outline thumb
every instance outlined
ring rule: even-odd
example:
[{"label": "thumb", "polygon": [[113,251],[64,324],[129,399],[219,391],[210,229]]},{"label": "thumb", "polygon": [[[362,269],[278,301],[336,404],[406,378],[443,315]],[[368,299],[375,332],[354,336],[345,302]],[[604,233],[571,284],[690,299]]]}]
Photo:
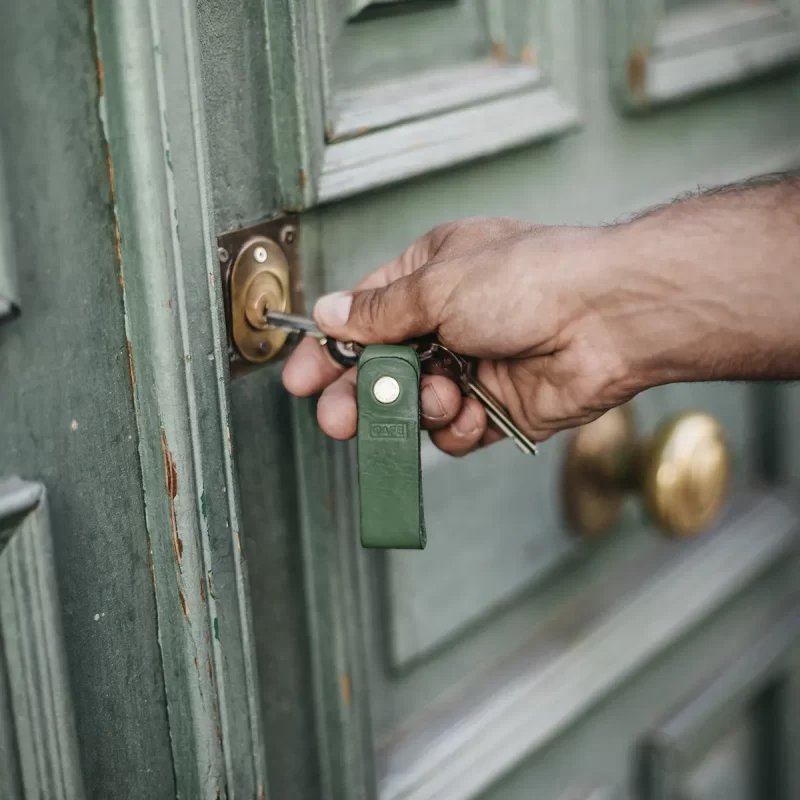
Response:
[{"label": "thumb", "polygon": [[355,341],[363,344],[378,343],[397,343],[436,331],[439,322],[435,310],[440,304],[436,303],[436,288],[425,279],[426,272],[424,268],[381,287],[352,292],[340,292],[322,297],[316,303],[313,314],[315,321],[324,332],[344,341]]}]

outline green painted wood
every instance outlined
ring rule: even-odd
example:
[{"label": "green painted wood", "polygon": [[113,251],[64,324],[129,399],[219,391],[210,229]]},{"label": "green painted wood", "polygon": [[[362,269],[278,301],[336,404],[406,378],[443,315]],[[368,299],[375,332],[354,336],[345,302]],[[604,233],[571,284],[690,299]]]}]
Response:
[{"label": "green painted wood", "polygon": [[295,459],[294,437],[275,435],[276,431],[290,431],[293,425],[292,402],[280,383],[279,368],[268,367],[233,382],[231,389],[234,440],[242,500],[242,536],[248,565],[263,724],[265,732],[267,771],[276,795],[310,800],[322,797],[321,768],[317,739],[310,637],[304,587],[303,540],[299,534],[298,484],[294,479]]},{"label": "green painted wood", "polygon": [[[527,760],[521,767],[480,796],[481,800],[525,800],[531,797],[561,798],[594,787],[602,788],[619,786],[631,800],[644,800],[637,787],[639,753],[635,744],[673,709],[683,696],[708,684],[727,667],[756,647],[765,634],[783,614],[798,613],[796,593],[797,565],[777,565],[744,592],[728,603],[693,632],[667,651],[647,669],[630,678],[562,736]],[[759,798],[759,794],[747,793],[747,798]]]},{"label": "green painted wood", "polygon": [[[371,790],[336,747],[355,738],[360,760],[376,754],[377,797],[388,798],[387,780],[397,775],[424,776],[406,796],[434,796],[436,748],[468,730],[488,740],[499,730],[478,720],[478,676],[499,693],[525,672],[503,671],[494,660],[514,652],[541,628],[552,624],[556,638],[587,635],[585,610],[612,601],[607,586],[616,586],[620,603],[647,590],[654,571],[675,556],[675,547],[659,542],[633,507],[623,527],[607,545],[561,560],[573,550],[556,503],[562,442],[548,442],[543,459],[527,472],[519,470],[512,447],[467,462],[426,456],[426,509],[439,523],[431,533],[430,562],[416,569],[357,550],[343,558],[357,539],[350,447],[323,442],[315,426],[311,403],[298,404],[305,417],[291,449],[276,428],[286,419],[276,390],[277,370],[268,374],[248,376],[246,389],[234,384],[237,453],[244,462],[264,469],[240,472],[248,542],[260,543],[271,526],[270,550],[282,565],[293,550],[291,530],[319,531],[319,539],[304,539],[308,620],[291,650],[309,630],[322,777],[342,793]],[[584,126],[573,135],[336,203],[302,214],[300,250],[308,304],[321,293],[343,287],[405,248],[410,240],[445,219],[482,214],[520,216],[540,222],[594,223],[612,220],[691,188],[791,166],[800,159],[796,72],[714,95],[640,119],[623,118],[610,103],[612,74],[604,35],[606,5],[596,2],[583,5],[576,21],[584,45],[579,74]],[[646,722],[700,679],[701,672],[671,672],[663,666],[681,646],[683,632],[671,639],[670,626],[691,608],[702,631],[710,606],[692,603],[683,596],[662,612],[664,655],[633,667],[634,649],[626,659],[625,635],[619,638],[620,669],[632,668],[606,696],[577,692],[572,721],[559,728],[543,711],[531,713],[543,733],[515,768],[474,759],[462,773],[448,760],[453,796],[563,796],[571,770],[586,793],[624,783],[627,755],[642,727],[612,722],[627,717],[618,695],[641,682],[652,688],[651,699],[631,711]],[[761,396],[742,385],[667,387],[636,399],[643,427],[650,431],[669,411],[703,407],[722,417],[736,451],[738,476],[744,484],[762,474],[768,459],[754,460]],[[761,602],[767,617],[784,599],[785,582],[769,583],[743,573],[731,580],[723,602],[733,632]],[[352,681],[350,697],[366,705],[367,717],[342,712],[342,665],[366,673],[366,683]],[[753,519],[739,533],[728,555],[743,562],[768,523]],[[447,728],[438,703],[460,683],[465,688]],[[499,516],[515,524],[497,532],[490,552],[478,544],[487,526],[496,529]],[[341,139],[356,160],[368,151],[368,136]],[[303,753],[313,754],[305,721],[294,734]],[[354,100],[347,110],[353,127],[370,112]],[[288,580],[263,554],[264,579]],[[292,493],[298,492],[304,522],[296,523],[290,510]],[[564,662],[565,670],[591,669],[585,656]],[[214,167],[215,186],[223,183],[226,153]],[[282,718],[273,695],[265,727]],[[683,653],[684,665],[698,652],[699,635]],[[595,749],[589,734],[604,735],[615,740]],[[274,612],[255,603],[254,615],[269,621]],[[299,480],[282,461],[292,452]],[[437,534],[444,545],[436,560],[432,548]],[[263,499],[265,484],[281,501]],[[559,771],[547,761],[557,747]],[[484,788],[490,771],[497,788]],[[391,20],[358,20],[365,26]],[[490,462],[494,481],[484,480]]]},{"label": "green painted wood", "polygon": [[11,213],[6,194],[5,178],[2,151],[2,146],[0,146],[0,322],[11,318],[19,312],[19,304],[15,262],[12,240]]},{"label": "green painted wood", "polygon": [[[509,36],[508,51],[498,65],[490,61],[491,45],[480,2],[431,8],[439,26],[431,26],[429,17],[403,9],[393,22],[344,23],[349,11],[344,3],[316,7],[293,0],[265,3],[263,15],[249,3],[225,4],[204,0],[199,13],[210,133],[221,150],[215,169],[215,197],[224,199],[220,220],[249,217],[252,212],[231,191],[240,184],[260,206],[265,202],[265,194],[275,188],[274,204],[285,209],[302,209],[567,131],[579,122],[575,85],[578,42],[575,23],[577,4],[542,0],[528,12],[519,4],[510,9],[503,27]],[[480,80],[464,76],[456,82],[438,73],[442,66],[468,70],[481,67]],[[460,99],[441,94],[443,80],[451,87],[460,85],[469,95]],[[241,142],[246,142],[255,169],[248,175],[242,167]],[[448,42],[459,43],[449,59],[432,58]],[[342,75],[342,65],[357,65],[358,80]],[[402,54],[400,63],[380,66],[389,52]],[[271,123],[259,137],[253,125],[262,123],[265,109]],[[386,49],[385,43],[400,35],[407,47]],[[350,128],[355,116],[367,115],[366,123]],[[353,136],[365,139],[356,148],[347,140]],[[228,134],[229,127],[241,116],[243,124]],[[268,56],[264,70],[257,43]],[[264,155],[270,143],[273,150],[267,163]],[[411,25],[405,36],[396,26]],[[349,40],[350,32],[359,42],[356,49]],[[381,74],[393,80],[377,85]],[[524,29],[525,42],[514,43]],[[521,72],[525,72],[524,87],[519,85]],[[473,31],[465,38],[464,24]],[[261,216],[274,209],[263,206]],[[385,116],[398,118],[387,125]]]},{"label": "green painted wood", "polygon": [[780,70],[800,60],[800,5],[794,0],[753,4],[736,0],[709,3],[620,0],[607,0],[609,63],[612,76],[612,94],[622,111],[644,111]]},{"label": "green painted wood", "polygon": [[[800,619],[797,608],[793,607],[766,632],[760,641],[753,643],[719,674],[681,703],[679,707],[645,734],[639,744],[641,759],[639,773],[642,800],[669,800],[677,793],[694,799],[689,788],[697,779],[698,766],[714,747],[739,727],[746,725],[751,741],[746,767],[751,784],[743,786],[747,797],[767,797],[783,800],[790,797],[791,748],[786,740],[787,722],[798,712],[789,699],[789,684],[798,682]],[[722,796],[720,791],[712,796]]]},{"label": "green painted wood", "polygon": [[[268,53],[264,43],[267,5],[261,0],[199,0],[196,4],[208,148],[213,153],[212,168],[216,171],[213,186],[214,209],[218,230],[241,227],[266,217],[279,205],[277,197],[280,166],[273,158],[276,146],[273,136],[271,113],[273,106],[269,101]],[[288,148],[288,143],[281,138],[279,145]]]},{"label": "green painted wood", "polygon": [[242,553],[237,490],[234,482],[226,364],[227,354],[217,274],[215,231],[209,179],[195,7],[178,1],[158,3],[120,1],[97,8],[96,30],[104,78],[100,103],[114,180],[115,214],[120,236],[120,266],[147,526],[151,551],[176,790],[184,797],[263,797],[267,790],[246,569]]},{"label": "green painted wood", "polygon": [[81,771],[88,796],[110,798],[175,798],[175,785],[144,510],[107,164],[98,111],[98,77],[88,3],[80,1],[26,0],[6,8],[0,30],[0,131],[13,233],[13,259],[17,266],[22,317],[0,330],[0,475],[22,474],[47,486],[68,675],[74,704]]},{"label": "green painted wood", "polygon": [[80,765],[73,707],[66,665],[51,527],[44,487],[11,479],[0,481],[0,657],[13,736],[9,756],[18,758],[18,777],[16,765],[12,765],[10,773],[0,773],[0,781],[8,783],[8,793],[27,798],[51,798],[55,800],[80,800],[85,797]]}]

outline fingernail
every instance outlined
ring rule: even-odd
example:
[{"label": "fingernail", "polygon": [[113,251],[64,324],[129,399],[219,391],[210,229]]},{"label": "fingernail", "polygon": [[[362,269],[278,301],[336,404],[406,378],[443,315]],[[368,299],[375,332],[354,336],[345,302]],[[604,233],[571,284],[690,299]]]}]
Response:
[{"label": "fingernail", "polygon": [[453,428],[456,435],[465,437],[474,435],[478,428],[478,420],[473,409],[468,404],[465,409],[456,419],[453,424]]},{"label": "fingernail", "polygon": [[421,397],[421,408],[423,416],[432,419],[439,419],[443,417],[445,413],[441,402],[433,387],[429,385],[422,388]]},{"label": "fingernail", "polygon": [[324,296],[317,301],[314,310],[314,318],[323,326],[334,327],[341,327],[347,324],[352,303],[352,295],[347,292],[338,292]]}]

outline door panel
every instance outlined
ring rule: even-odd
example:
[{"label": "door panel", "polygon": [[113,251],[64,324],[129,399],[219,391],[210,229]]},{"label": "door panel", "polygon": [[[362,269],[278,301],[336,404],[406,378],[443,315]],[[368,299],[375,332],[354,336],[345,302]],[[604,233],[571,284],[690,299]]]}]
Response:
[{"label": "door panel", "polygon": [[671,3],[660,0],[608,0],[608,17],[611,81],[622,109],[642,110],[766,74],[796,62],[800,56],[800,4],[795,0],[675,0]]},{"label": "door panel", "polygon": [[[354,452],[319,433],[313,400],[290,402],[281,389],[277,364],[233,380],[233,431],[243,501],[244,539],[251,569],[261,577],[251,593],[270,772],[278,795],[401,798],[624,797],[635,746],[643,731],[705,678],[709,664],[725,663],[785,605],[791,583],[797,519],[793,509],[756,486],[776,469],[773,446],[785,430],[766,402],[768,392],[741,385],[680,385],[644,393],[633,404],[642,429],[649,433],[671,413],[702,408],[722,422],[735,456],[736,488],[728,513],[708,537],[687,545],[663,540],[633,501],[607,541],[582,544],[564,520],[560,498],[566,434],[544,444],[537,459],[524,460],[511,445],[499,445],[465,460],[449,460],[425,444],[422,469],[429,543],[423,554],[364,552],[358,542]],[[592,224],[611,221],[700,185],[736,180],[800,164],[798,73],[792,70],[643,116],[622,115],[614,105],[616,28],[606,37],[609,6],[597,0],[548,15],[551,24],[580,34],[579,58],[554,35],[541,46],[572,75],[575,90],[559,90],[583,120],[571,133],[521,147],[481,149],[464,113],[498,130],[544,115],[491,116],[489,108],[502,101],[519,110],[533,66],[512,46],[508,64],[481,77],[494,35],[472,3],[353,3],[346,0],[317,8],[267,3],[271,126],[260,139],[248,111],[259,73],[228,46],[204,51],[207,113],[214,140],[211,168],[220,231],[285,208],[299,208],[298,245],[307,307],[323,292],[343,288],[402,251],[417,236],[448,219],[485,214],[516,216],[542,223]],[[205,43],[221,25],[229,38],[247,21],[249,4],[206,4],[201,14]],[[698,791],[710,784],[727,747],[747,751],[749,736],[735,730],[694,778]],[[413,139],[416,131],[459,131],[465,147],[448,161],[428,156],[444,139]],[[719,42],[696,28],[691,46],[718,59]],[[245,174],[236,142],[247,144],[254,175]],[[492,157],[459,166],[467,151]],[[290,712],[313,696],[313,714]],[[244,124],[224,134],[237,108]],[[264,163],[263,149],[273,153],[275,178]],[[287,20],[296,22],[294,43],[284,34]],[[485,20],[497,19],[498,6],[488,3]],[[233,64],[244,64],[245,78],[233,79]],[[720,2],[718,11],[730,22],[731,5]],[[268,199],[256,189],[259,180],[274,194]],[[342,153],[342,170],[329,168]],[[303,775],[303,758],[315,765]]]},{"label": "door panel", "polygon": [[753,799],[767,797],[781,800],[795,796],[791,789],[796,786],[797,770],[794,760],[800,659],[800,615],[794,606],[783,618],[776,621],[760,641],[753,643],[690,699],[644,736],[639,757],[640,792],[643,800],[670,800],[678,797],[696,800],[736,797]]},{"label": "door panel", "polygon": [[12,800],[45,797],[55,800],[79,800],[85,796],[78,754],[78,746],[62,631],[51,530],[44,490],[41,485],[13,479],[0,480],[0,767],[0,784],[3,796]]},{"label": "door panel", "polygon": [[[651,553],[623,560],[619,555],[613,568],[605,570],[596,584],[586,569],[562,579],[556,609],[548,609],[545,620],[537,619],[539,608],[550,605],[546,596],[528,604],[529,636],[517,635],[518,649],[509,653],[485,646],[480,670],[471,658],[472,675],[438,686],[439,699],[425,704],[420,711],[386,733],[379,751],[380,794],[385,798],[473,797],[519,762],[543,748],[574,721],[692,627],[730,599],[759,574],[774,567],[794,548],[796,519],[789,509],[772,500],[755,499],[733,507],[730,520],[719,532],[686,549],[664,544],[660,558]],[[403,712],[415,701],[406,692]],[[761,530],[765,538],[754,541],[752,530]],[[388,693],[385,685],[376,697]]]},{"label": "door panel", "polygon": [[288,0],[266,6],[272,79],[288,92],[273,98],[273,123],[282,207],[298,208],[338,199],[416,175],[562,133],[577,123],[578,28],[575,0],[537,0],[532,4],[509,0],[465,0],[457,3],[426,1],[392,5],[390,12],[381,6],[366,7],[369,19],[353,19],[353,4],[329,1],[315,6]]}]

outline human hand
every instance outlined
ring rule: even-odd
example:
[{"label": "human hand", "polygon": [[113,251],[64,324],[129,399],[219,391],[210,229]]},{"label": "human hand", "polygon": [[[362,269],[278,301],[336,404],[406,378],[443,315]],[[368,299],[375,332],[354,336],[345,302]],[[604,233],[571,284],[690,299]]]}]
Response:
[{"label": "human hand", "polygon": [[[442,343],[457,353],[479,358],[478,378],[504,406],[519,427],[535,441],[542,441],[559,430],[589,422],[609,408],[627,400],[637,391],[623,342],[627,333],[626,316],[617,299],[618,289],[599,244],[606,229],[535,226],[509,219],[485,218],[446,223],[414,242],[404,254],[364,278],[351,291],[320,298],[313,315],[321,330],[339,339],[369,343],[396,343],[434,332]],[[357,425],[355,368],[344,372],[315,341],[303,341],[289,359],[282,375],[287,390],[300,397],[322,392],[318,405],[318,420],[324,432],[337,439],[354,437]],[[442,376],[423,376],[421,387],[421,419],[438,448],[458,456],[502,437],[488,423],[480,402],[463,396],[455,383]]]}]

